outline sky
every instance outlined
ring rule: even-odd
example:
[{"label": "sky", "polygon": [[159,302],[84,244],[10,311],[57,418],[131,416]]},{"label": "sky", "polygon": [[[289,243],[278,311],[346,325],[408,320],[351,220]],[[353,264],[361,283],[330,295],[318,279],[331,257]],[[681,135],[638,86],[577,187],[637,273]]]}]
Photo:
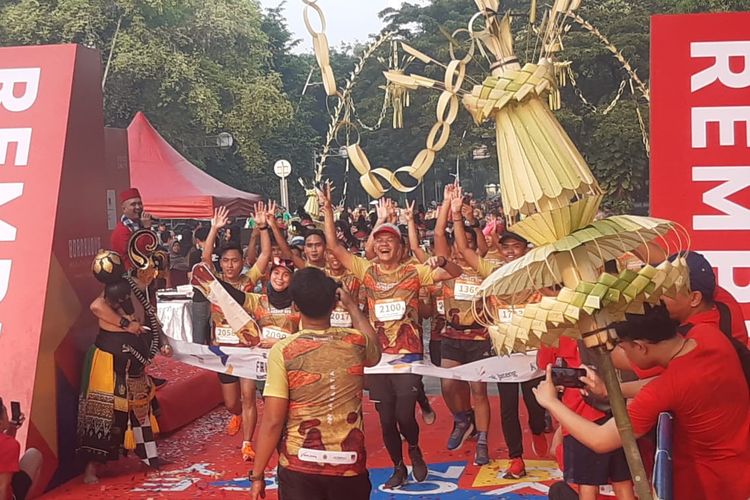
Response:
[{"label": "sky", "polygon": [[[318,5],[323,11],[327,24],[326,33],[331,47],[337,47],[343,42],[367,41],[369,35],[377,33],[381,30],[382,24],[377,14],[384,9],[389,7],[398,8],[404,0],[318,0]],[[284,9],[289,27],[295,37],[302,40],[296,51],[299,52],[312,51],[312,41],[304,25],[303,16],[304,4],[302,0],[287,0]],[[282,0],[260,0],[261,5],[265,8],[278,6]],[[315,28],[319,28],[317,16],[312,11],[310,19]],[[409,0],[413,3],[418,3],[418,0]]]}]

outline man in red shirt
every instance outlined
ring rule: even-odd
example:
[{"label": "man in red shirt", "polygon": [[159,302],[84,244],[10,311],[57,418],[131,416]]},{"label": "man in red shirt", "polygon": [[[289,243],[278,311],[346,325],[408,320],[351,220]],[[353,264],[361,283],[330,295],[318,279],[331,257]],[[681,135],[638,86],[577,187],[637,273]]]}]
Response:
[{"label": "man in red shirt", "polygon": [[9,421],[7,410],[0,397],[0,500],[25,500],[38,478],[42,464],[42,455],[37,449],[28,449],[20,459],[20,445],[15,438],[17,430],[26,418],[21,414],[18,422]]},{"label": "man in red shirt", "polygon": [[[665,371],[643,387],[627,407],[636,437],[642,436],[655,426],[660,412],[671,412],[674,417],[673,453],[674,475],[674,498],[682,500],[699,499],[746,500],[750,495],[750,415],[750,395],[746,384],[738,384],[744,377],[739,358],[728,338],[710,324],[702,323],[693,326],[688,336],[679,335],[675,324],[664,306],[647,307],[644,315],[628,315],[627,320],[613,325],[627,357],[642,370],[661,365]],[[593,450],[600,453],[610,451],[623,445],[613,418],[600,426],[576,414],[557,399],[557,391],[551,380],[551,367],[547,367],[547,378],[535,391],[536,398],[574,437]],[[601,380],[594,373],[582,378],[591,393],[606,397]]]},{"label": "man in red shirt", "polygon": [[137,230],[150,228],[152,223],[152,216],[148,213],[144,212],[142,198],[137,188],[130,188],[120,193],[119,198],[123,212],[120,220],[113,231],[110,238],[110,249],[118,253],[123,259],[127,271],[133,267],[128,257],[127,250],[127,246],[131,236]]}]

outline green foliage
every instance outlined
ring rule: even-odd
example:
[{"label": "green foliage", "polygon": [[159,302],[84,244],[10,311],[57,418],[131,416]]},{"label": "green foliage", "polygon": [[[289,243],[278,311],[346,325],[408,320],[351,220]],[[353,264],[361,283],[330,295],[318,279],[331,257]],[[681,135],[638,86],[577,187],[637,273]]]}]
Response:
[{"label": "green foliage", "polygon": [[[292,51],[299,42],[293,38],[280,7],[263,11],[254,0],[8,0],[0,3],[0,43],[7,45],[75,42],[100,49],[105,64],[118,25],[121,21],[105,89],[105,118],[108,125],[126,127],[136,111],[143,110],[162,134],[192,161],[220,179],[236,187],[278,197],[278,179],[270,173],[274,161],[284,158],[293,164],[293,177],[313,178],[314,153],[321,149],[329,123],[329,110],[336,102],[325,98],[314,56]],[[614,107],[608,109],[627,75],[620,64],[596,37],[572,22],[560,58],[570,60],[578,86],[562,88],[563,108],[556,114],[607,191],[606,206],[622,212],[648,204],[648,162],[636,113],[639,108],[648,128],[648,103],[627,86]],[[654,14],[749,10],[750,0],[585,0],[579,13],[617,46],[644,82],[649,81],[649,17]],[[408,197],[429,201],[439,196],[445,183],[452,181],[458,161],[465,189],[483,197],[485,184],[499,182],[492,124],[475,125],[463,109],[453,126],[450,141],[439,154],[423,185]],[[449,61],[448,38],[477,11],[472,0],[434,0],[422,5],[405,3],[398,9],[387,9],[381,13],[387,30],[395,31],[400,39],[443,62]],[[437,93],[421,89],[411,93],[411,106],[405,109],[405,128],[392,130],[390,108],[380,128],[372,132],[360,127],[362,144],[373,166],[394,169],[410,163],[423,146],[435,119]],[[375,126],[382,111],[389,48],[387,43],[366,65],[352,92],[359,120]],[[368,199],[352,167],[347,176],[345,159],[330,157],[325,175],[334,181],[339,195],[348,180],[348,203],[367,203]],[[534,42],[526,43],[528,0],[507,0],[500,5],[512,14],[518,57],[534,61]],[[344,83],[364,46],[350,46],[331,51],[331,62],[340,86]],[[229,151],[205,147],[206,138],[226,130],[235,137],[236,147]],[[467,75],[479,84],[489,72],[488,63],[478,53]],[[416,61],[406,71],[442,80],[443,69]],[[289,182],[294,206],[304,203],[303,193],[297,182]],[[473,161],[471,153],[478,145],[488,146],[491,158]],[[355,10],[354,2],[344,8]]]}]

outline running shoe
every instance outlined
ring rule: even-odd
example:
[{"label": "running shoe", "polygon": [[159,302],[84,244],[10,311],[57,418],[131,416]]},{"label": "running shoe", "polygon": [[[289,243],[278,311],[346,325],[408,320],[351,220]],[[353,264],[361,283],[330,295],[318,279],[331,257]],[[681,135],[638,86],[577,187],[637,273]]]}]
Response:
[{"label": "running shoe", "polygon": [[479,466],[486,465],[490,462],[489,454],[488,449],[488,445],[485,443],[478,443],[476,446],[475,458],[474,459],[474,464]]},{"label": "running shoe", "polygon": [[428,474],[428,469],[426,464],[424,460],[420,449],[417,445],[413,447],[409,447],[409,455],[411,459],[412,467],[412,474],[414,478],[417,482],[421,482],[425,480]]},{"label": "running shoe", "polygon": [[522,458],[514,458],[510,460],[510,466],[505,472],[503,476],[506,479],[519,479],[526,476],[525,464]]},{"label": "running shoe", "polygon": [[532,434],[532,449],[534,453],[537,457],[545,457],[548,453],[549,447],[545,434]]},{"label": "running shoe", "polygon": [[242,419],[240,415],[233,415],[227,425],[226,429],[226,433],[230,436],[234,436],[240,431],[242,423]]},{"label": "running shoe", "polygon": [[255,452],[253,449],[251,442],[247,441],[243,441],[242,450],[242,457],[243,461],[250,461],[254,460],[255,456]]},{"label": "running shoe", "polygon": [[394,471],[391,477],[384,483],[383,488],[386,489],[392,489],[399,488],[407,483],[407,479],[408,475],[407,469],[403,463],[403,462],[394,467]]},{"label": "running shoe", "polygon": [[452,451],[460,448],[472,433],[474,430],[474,426],[472,422],[468,420],[464,421],[454,422],[454,426],[449,438],[447,445],[447,450]]}]

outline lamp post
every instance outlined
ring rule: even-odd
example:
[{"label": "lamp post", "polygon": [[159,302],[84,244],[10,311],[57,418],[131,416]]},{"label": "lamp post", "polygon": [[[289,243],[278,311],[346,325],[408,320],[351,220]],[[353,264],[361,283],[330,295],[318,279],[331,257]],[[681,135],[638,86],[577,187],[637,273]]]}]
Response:
[{"label": "lamp post", "polygon": [[290,162],[282,159],[277,161],[274,165],[274,172],[280,179],[280,192],[281,202],[287,211],[289,209],[289,200],[288,193],[287,178],[290,174],[292,169]]}]

